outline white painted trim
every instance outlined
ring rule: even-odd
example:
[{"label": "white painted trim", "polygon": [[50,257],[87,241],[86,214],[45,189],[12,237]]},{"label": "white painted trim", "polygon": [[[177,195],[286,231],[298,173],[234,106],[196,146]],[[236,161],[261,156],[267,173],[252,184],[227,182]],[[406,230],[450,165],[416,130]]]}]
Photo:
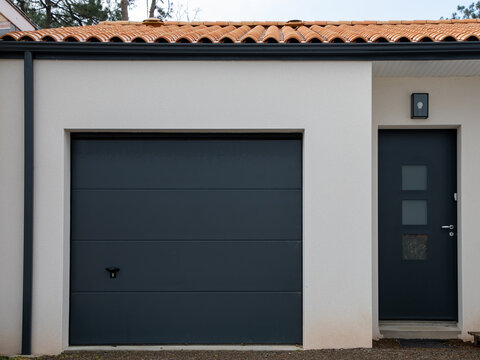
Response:
[{"label": "white painted trim", "polygon": [[180,351],[248,351],[299,351],[304,349],[301,346],[289,345],[163,345],[150,346],[148,345],[141,345],[139,346],[70,346],[65,349],[67,351]]},{"label": "white painted trim", "polygon": [[0,0],[0,13],[11,23],[16,27],[22,31],[36,30],[30,21],[26,19],[24,15],[20,12],[6,0]]}]

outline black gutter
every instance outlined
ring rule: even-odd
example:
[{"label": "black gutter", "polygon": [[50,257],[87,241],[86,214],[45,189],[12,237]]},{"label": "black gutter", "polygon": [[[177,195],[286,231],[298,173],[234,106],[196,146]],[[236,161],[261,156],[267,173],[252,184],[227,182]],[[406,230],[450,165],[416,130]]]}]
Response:
[{"label": "black gutter", "polygon": [[33,180],[34,136],[33,132],[34,128],[33,119],[33,59],[31,51],[26,51],[24,57],[24,255],[23,278],[23,297],[22,320],[22,355],[31,355],[32,310],[32,293],[33,261]]},{"label": "black gutter", "polygon": [[25,51],[34,52],[35,59],[107,60],[349,60],[370,61],[393,60],[449,60],[480,59],[480,41],[464,42],[403,43],[352,43],[330,44],[188,44],[104,43],[42,42],[21,42],[0,40],[0,58],[22,58]]}]

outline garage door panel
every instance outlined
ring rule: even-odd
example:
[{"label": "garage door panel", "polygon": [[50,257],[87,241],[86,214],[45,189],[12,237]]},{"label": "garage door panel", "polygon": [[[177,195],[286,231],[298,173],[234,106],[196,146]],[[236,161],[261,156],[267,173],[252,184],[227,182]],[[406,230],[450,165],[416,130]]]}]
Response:
[{"label": "garage door panel", "polygon": [[220,344],[243,343],[302,343],[302,334],[301,293],[225,293],[206,292],[202,293],[119,293],[72,294],[71,303],[71,345],[130,344]]},{"label": "garage door panel", "polygon": [[83,190],[72,192],[72,240],[79,240],[139,240],[164,239],[301,239],[301,190],[213,190],[191,191],[187,190],[169,191],[127,191],[105,190],[92,191]]},{"label": "garage door panel", "polygon": [[[119,344],[161,344],[302,343],[302,141],[298,134],[139,134],[77,134],[72,136],[72,183],[71,204],[70,345]],[[113,266],[120,268],[116,278],[110,278],[106,268]]]},{"label": "garage door panel", "polygon": [[[101,291],[301,291],[301,275],[302,271],[301,256],[301,241],[153,241],[129,242],[107,241],[74,241],[72,245],[72,271],[71,286],[72,292]],[[105,267],[114,266],[121,268],[116,278],[111,280]]]},{"label": "garage door panel", "polygon": [[75,160],[72,169],[73,188],[119,188],[239,188],[301,188],[301,166],[302,144],[300,139],[284,140],[257,140],[241,139],[236,141],[217,139],[200,140],[196,139],[165,139],[161,141],[157,139],[130,139],[88,140],[77,139],[73,145]]}]

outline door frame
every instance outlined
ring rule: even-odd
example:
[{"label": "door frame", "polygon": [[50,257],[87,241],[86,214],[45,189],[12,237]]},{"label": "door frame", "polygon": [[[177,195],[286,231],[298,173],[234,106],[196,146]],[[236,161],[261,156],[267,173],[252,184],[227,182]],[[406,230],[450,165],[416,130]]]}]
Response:
[{"label": "door frame", "polygon": [[[407,126],[397,125],[393,126],[375,125],[372,128],[372,195],[372,280],[372,288],[373,292],[372,296],[373,332],[373,339],[377,339],[383,336],[380,332],[379,305],[379,258],[378,247],[379,243],[378,230],[379,225],[378,214],[378,175],[379,135],[379,130],[436,130],[447,129],[456,131],[457,167],[457,297],[458,309],[456,327],[460,332],[463,328],[462,287],[462,275],[461,271],[462,263],[461,255],[462,233],[462,224],[461,220],[462,208],[461,168],[462,164],[461,151],[462,127],[458,125],[450,126]],[[437,324],[443,324],[443,321],[431,321],[422,323],[422,327],[431,326],[433,331],[437,328]],[[419,324],[422,322],[411,321],[409,328],[415,327],[415,323]],[[403,323],[400,321],[389,321],[389,323]]]}]

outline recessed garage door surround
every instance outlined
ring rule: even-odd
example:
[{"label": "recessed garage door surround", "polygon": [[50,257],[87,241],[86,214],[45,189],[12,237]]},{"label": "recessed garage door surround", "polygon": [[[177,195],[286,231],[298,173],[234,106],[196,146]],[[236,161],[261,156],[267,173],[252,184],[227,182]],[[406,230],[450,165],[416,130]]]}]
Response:
[{"label": "recessed garage door surround", "polygon": [[[222,344],[229,343],[302,343],[302,141],[300,134],[198,134],[98,135],[78,134],[72,136],[72,234],[70,344],[163,344],[186,343]],[[111,279],[106,267],[119,267],[116,279]]]}]

